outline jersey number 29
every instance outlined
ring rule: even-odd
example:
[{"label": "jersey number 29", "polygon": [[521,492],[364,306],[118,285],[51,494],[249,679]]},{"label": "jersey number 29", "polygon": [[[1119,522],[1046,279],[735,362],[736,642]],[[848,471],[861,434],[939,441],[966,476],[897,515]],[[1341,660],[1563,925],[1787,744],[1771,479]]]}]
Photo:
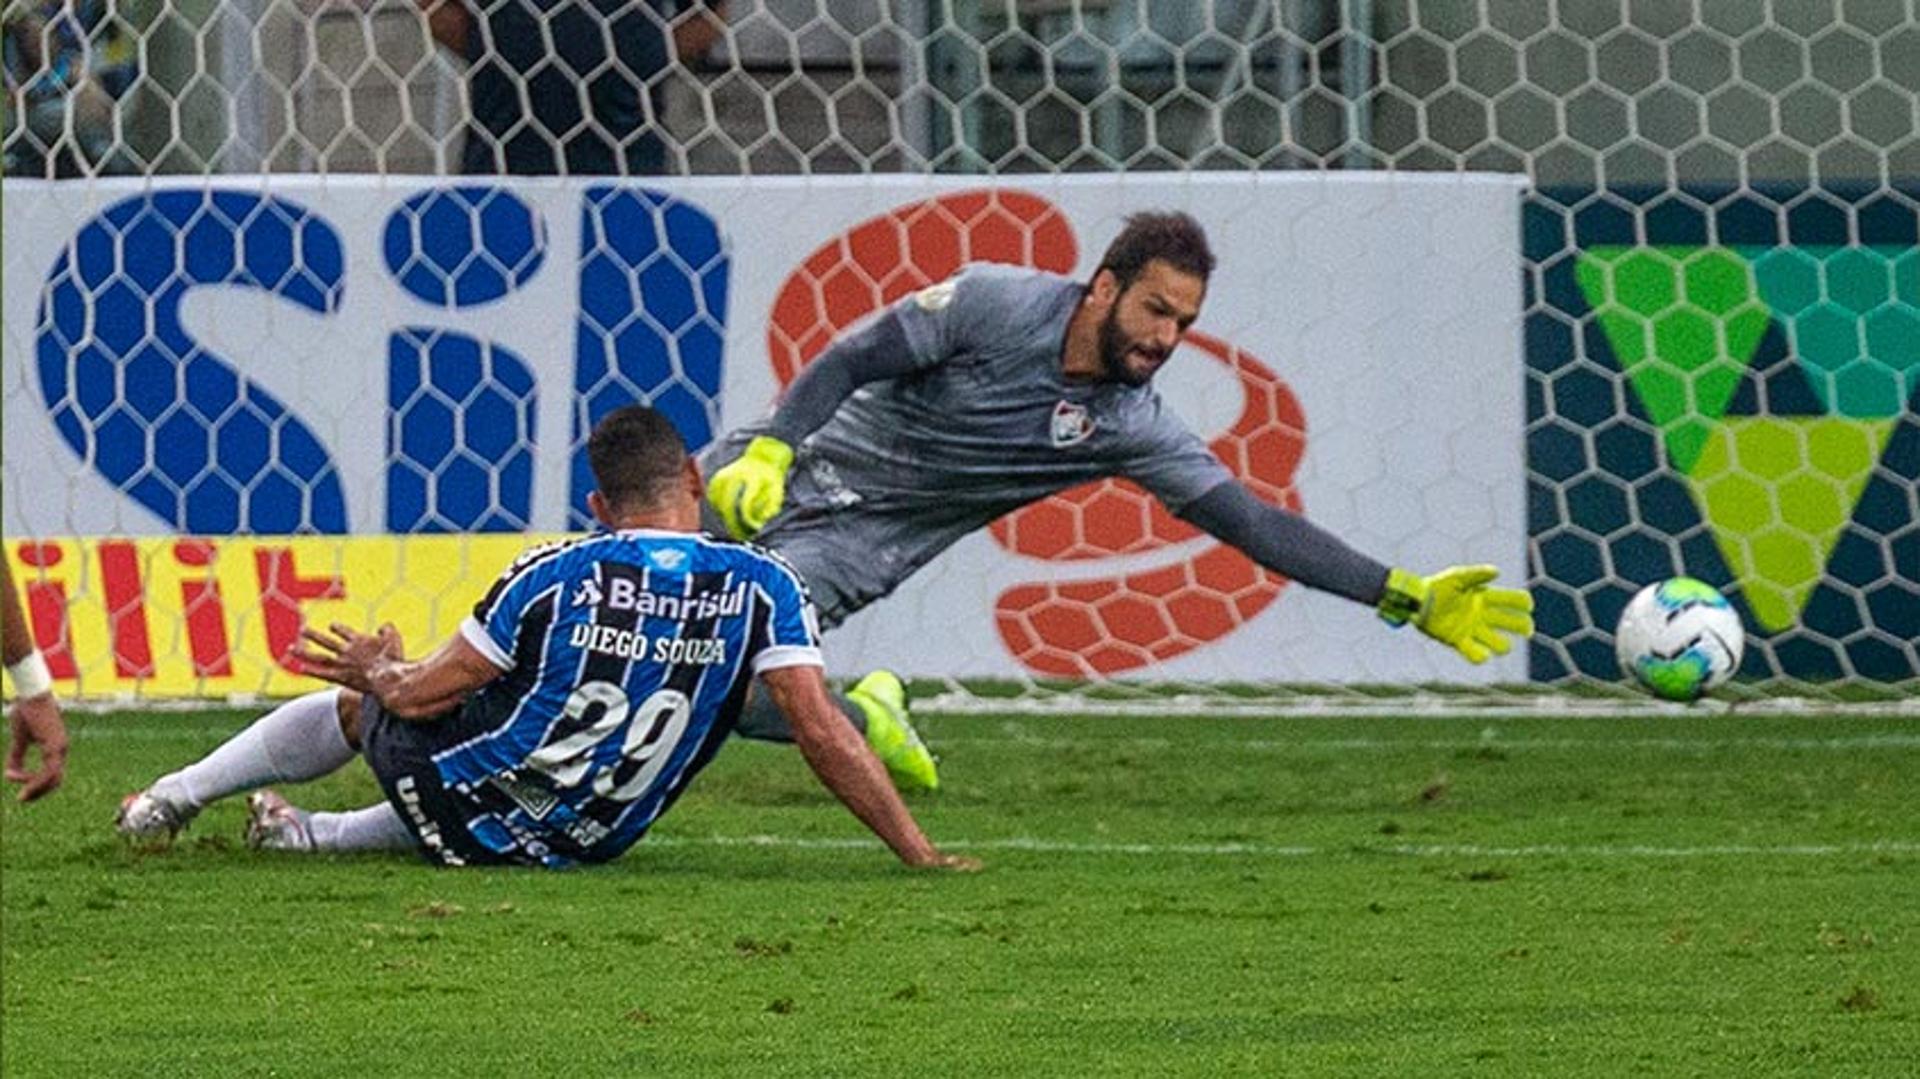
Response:
[{"label": "jersey number 29", "polygon": [[527,765],[551,778],[560,788],[577,786],[594,770],[595,748],[618,731],[630,719],[619,759],[598,768],[592,779],[595,795],[615,801],[629,801],[641,796],[655,780],[685,732],[693,707],[687,695],[674,689],[659,689],[633,709],[624,690],[611,682],[595,681],[582,684],[568,698],[562,711],[568,728],[584,722],[586,726],[533,752]]}]

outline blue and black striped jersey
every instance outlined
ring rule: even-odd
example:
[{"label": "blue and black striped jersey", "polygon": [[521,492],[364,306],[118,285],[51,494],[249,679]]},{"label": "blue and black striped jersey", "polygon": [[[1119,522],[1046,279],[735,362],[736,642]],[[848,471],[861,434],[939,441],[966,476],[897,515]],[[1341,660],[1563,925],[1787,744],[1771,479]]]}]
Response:
[{"label": "blue and black striped jersey", "polygon": [[502,851],[539,841],[562,861],[606,861],[633,845],[732,731],[753,675],[772,668],[822,664],[814,615],[801,580],[777,555],[749,545],[680,532],[630,530],[535,547],[508,567],[462,626],[463,637],[504,671],[466,704],[460,727],[471,735],[434,756],[443,783],[486,809],[469,826],[479,841]]}]

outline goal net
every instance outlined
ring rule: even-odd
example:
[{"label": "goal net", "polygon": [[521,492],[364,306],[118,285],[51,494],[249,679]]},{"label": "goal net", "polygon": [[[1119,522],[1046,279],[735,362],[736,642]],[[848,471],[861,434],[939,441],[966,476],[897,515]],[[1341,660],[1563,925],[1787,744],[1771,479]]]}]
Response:
[{"label": "goal net", "polygon": [[[838,670],[885,664],[978,700],[1326,701],[1421,692],[1441,701],[1570,689],[1604,698],[1618,682],[1612,628],[1632,592],[1666,576],[1698,576],[1731,596],[1749,631],[1739,693],[1813,689],[1826,696],[1911,698],[1920,672],[1920,14],[1904,0],[1719,3],[1360,0],[730,0],[719,23],[701,3],[349,0],[9,0],[5,8],[4,504],[5,549],[62,692],[90,698],[197,698],[297,692],[306,684],[286,651],[304,623],[396,621],[416,648],[445,636],[527,538],[584,526],[584,432],[600,414],[634,400],[665,409],[696,449],[759,413],[844,328],[972,260],[1011,262],[1084,277],[1129,211],[1174,206],[1202,218],[1222,258],[1205,314],[1158,386],[1169,404],[1259,496],[1299,510],[1373,556],[1418,570],[1482,560],[1529,586],[1539,607],[1535,642],[1484,668],[1251,565],[1120,480],[1064,493],[968,537],[827,639]],[[543,154],[557,177],[498,176]]]}]

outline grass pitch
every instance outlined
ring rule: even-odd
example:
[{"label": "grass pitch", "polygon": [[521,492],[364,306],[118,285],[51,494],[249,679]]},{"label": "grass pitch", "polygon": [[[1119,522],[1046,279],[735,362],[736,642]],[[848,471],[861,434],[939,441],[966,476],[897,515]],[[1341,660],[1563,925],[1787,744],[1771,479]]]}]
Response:
[{"label": "grass pitch", "polygon": [[[1693,717],[1613,720],[951,718],[928,723],[949,789],[913,804],[935,839],[988,861],[973,877],[902,870],[816,785],[792,750],[736,741],[641,845],[613,866],[565,873],[436,870],[403,858],[266,856],[243,849],[237,801],[212,808],[170,852],[127,851],[108,825],[120,795],[216,744],[248,715],[78,715],[69,785],[43,804],[5,807],[0,869],[5,990],[0,1062],[7,1076],[741,1075],[1910,1075],[1920,1057],[1920,732],[1911,719]],[[363,764],[291,793],[302,805],[346,809],[378,795]]]}]

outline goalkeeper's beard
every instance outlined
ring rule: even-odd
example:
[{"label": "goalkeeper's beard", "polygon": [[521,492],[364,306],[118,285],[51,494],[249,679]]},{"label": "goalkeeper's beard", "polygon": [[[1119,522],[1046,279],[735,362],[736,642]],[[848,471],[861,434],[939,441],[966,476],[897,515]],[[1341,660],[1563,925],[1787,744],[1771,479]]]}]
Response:
[{"label": "goalkeeper's beard", "polygon": [[[1145,345],[1137,345],[1126,337],[1117,322],[1117,312],[1111,312],[1101,324],[1099,334],[1099,350],[1103,372],[1107,380],[1135,387],[1147,385],[1168,353]],[[1152,361],[1152,365],[1143,371],[1136,370],[1128,364],[1128,357],[1136,348],[1146,357]]]}]

